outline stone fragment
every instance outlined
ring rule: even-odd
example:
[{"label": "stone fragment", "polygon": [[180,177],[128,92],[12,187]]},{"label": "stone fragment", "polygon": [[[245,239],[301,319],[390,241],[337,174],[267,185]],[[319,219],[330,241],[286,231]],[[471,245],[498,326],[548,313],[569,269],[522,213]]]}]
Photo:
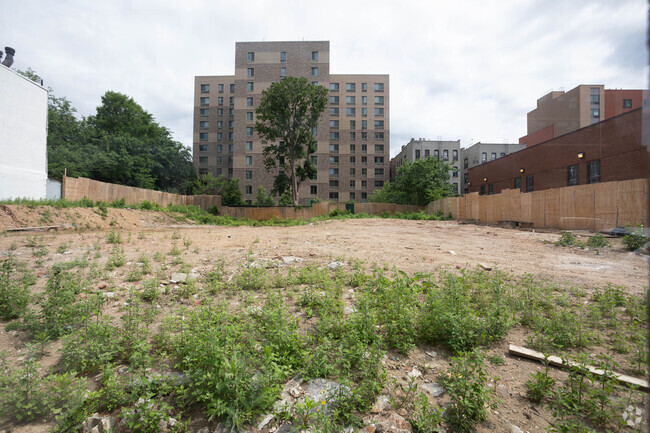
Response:
[{"label": "stone fragment", "polygon": [[416,367],[413,367],[409,373],[408,372],[408,377],[411,378],[418,378],[422,376],[422,372]]},{"label": "stone fragment", "polygon": [[286,256],[281,258],[282,262],[285,264],[298,263],[302,263],[304,260],[302,258],[291,256]]},{"label": "stone fragment", "polygon": [[484,270],[487,271],[491,271],[492,269],[493,268],[489,266],[484,264],[479,264],[479,267]]},{"label": "stone fragment", "polygon": [[433,396],[438,397],[444,394],[445,392],[444,388],[439,383],[435,382],[431,383],[426,383],[421,385],[422,388]]},{"label": "stone fragment", "polygon": [[[380,413],[384,411],[390,400],[389,396],[384,394],[381,394],[377,399],[375,403],[371,409],[371,413]],[[374,428],[373,426],[373,430],[374,432]]]},{"label": "stone fragment", "polygon": [[174,284],[186,281],[188,276],[187,275],[186,273],[182,273],[178,272],[179,273],[173,273],[170,279],[170,281],[173,285]]},{"label": "stone fragment", "polygon": [[448,251],[450,255],[456,255],[456,252],[452,250],[450,250]]},{"label": "stone fragment", "polygon": [[328,264],[328,268],[332,269],[333,270],[335,269],[344,267],[344,263],[343,263],[339,261],[334,261],[336,262],[330,262],[332,263]]},{"label": "stone fragment", "polygon": [[263,417],[263,418],[260,422],[257,427],[258,431],[262,429],[274,419],[274,415],[272,414],[267,414],[267,415]]},{"label": "stone fragment", "polygon": [[402,416],[395,412],[391,412],[387,417],[382,417],[376,424],[376,433],[412,433],[412,427],[409,422],[405,420]]}]

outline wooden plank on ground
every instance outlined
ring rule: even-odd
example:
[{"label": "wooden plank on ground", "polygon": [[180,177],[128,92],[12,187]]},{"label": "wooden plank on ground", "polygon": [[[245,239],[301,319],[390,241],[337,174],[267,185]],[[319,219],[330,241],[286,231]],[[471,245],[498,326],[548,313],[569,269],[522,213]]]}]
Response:
[{"label": "wooden plank on ground", "polygon": [[8,228],[4,229],[9,232],[14,231],[34,231],[49,230],[54,229],[52,230],[57,230],[60,228],[64,227],[64,225],[54,225],[50,226],[42,226],[30,227]]},{"label": "wooden plank on ground", "polygon": [[[619,383],[629,386],[631,385],[639,387],[642,390],[646,392],[650,392],[650,386],[647,380],[637,378],[613,372],[612,373]],[[529,349],[510,344],[509,345],[509,353],[518,356],[542,362],[546,359],[542,353]],[[548,364],[555,367],[562,368],[568,368],[578,367],[579,364],[569,361],[568,363],[564,363],[560,357],[554,356],[548,356]],[[591,366],[586,366],[590,373],[601,376],[604,374],[604,370]]]}]

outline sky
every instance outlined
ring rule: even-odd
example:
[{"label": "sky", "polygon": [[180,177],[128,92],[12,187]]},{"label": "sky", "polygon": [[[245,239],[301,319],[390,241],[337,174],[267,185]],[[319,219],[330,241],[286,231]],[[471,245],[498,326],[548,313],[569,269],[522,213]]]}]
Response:
[{"label": "sky", "polygon": [[372,0],[321,1],[303,0],[183,0],[0,0],[0,47],[9,46],[16,50],[13,69],[33,69],[58,96],[68,98],[81,116],[93,115],[106,90],[127,94],[172,132],[174,139],[191,148],[194,80],[197,75],[234,75],[235,43],[245,41],[330,40],[330,74],[390,74],[390,125],[391,157],[412,137],[460,141],[463,148],[476,142],[515,143],[526,133],[526,113],[534,109],[538,98],[553,90],[569,90],[580,84],[604,84],[606,88],[648,88],[647,50],[645,44],[648,13],[646,0]]}]

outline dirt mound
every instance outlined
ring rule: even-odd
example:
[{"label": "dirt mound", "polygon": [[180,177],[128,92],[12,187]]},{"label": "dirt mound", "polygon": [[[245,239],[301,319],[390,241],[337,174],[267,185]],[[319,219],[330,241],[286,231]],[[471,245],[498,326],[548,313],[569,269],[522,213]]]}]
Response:
[{"label": "dirt mound", "polygon": [[0,205],[0,231],[17,228],[34,227],[46,227],[55,226],[66,229],[102,229],[115,228],[128,229],[147,228],[191,223],[180,215],[161,212],[141,210],[108,208],[104,210],[96,207],[92,208],[57,208],[48,206]]}]

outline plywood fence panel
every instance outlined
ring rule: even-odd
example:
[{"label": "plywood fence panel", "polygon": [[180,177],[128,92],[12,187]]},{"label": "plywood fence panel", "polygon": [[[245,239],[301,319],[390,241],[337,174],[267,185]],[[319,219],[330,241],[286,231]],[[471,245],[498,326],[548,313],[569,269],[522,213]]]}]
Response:
[{"label": "plywood fence panel", "polygon": [[533,224],[534,227],[543,228],[545,227],[545,196],[544,191],[539,191],[535,192],[525,193],[530,196],[531,201],[530,206],[530,220]]},{"label": "plywood fence panel", "polygon": [[630,181],[617,183],[617,200],[618,209],[617,216],[617,226],[623,226],[628,223],[634,226],[645,222],[645,215],[647,207],[647,198],[646,193],[647,181],[643,178]]},{"label": "plywood fence panel", "polygon": [[618,209],[617,202],[618,182],[608,182],[594,185],[596,189],[595,196],[595,228],[598,230],[609,229],[617,226],[617,217]]},{"label": "plywood fence panel", "polygon": [[521,221],[523,222],[532,223],[532,195],[529,193],[522,193],[520,195],[520,199]]},{"label": "plywood fence panel", "polygon": [[560,219],[559,196],[559,189],[549,189],[539,192],[543,193],[544,201],[544,214],[545,218],[544,227],[553,228],[560,227]]},{"label": "plywood fence panel", "polygon": [[465,195],[466,203],[466,219],[471,220],[478,220],[480,216],[479,213],[479,197],[478,193],[471,193]]},{"label": "plywood fence panel", "polygon": [[458,197],[458,215],[453,217],[459,220],[463,220],[467,219],[466,208],[466,196],[460,196],[462,197]]},{"label": "plywood fence panel", "polygon": [[575,187],[566,187],[562,188],[559,188],[559,207],[561,210],[559,217],[559,228],[571,230],[572,229],[578,228],[579,223],[576,219]]},{"label": "plywood fence panel", "polygon": [[478,200],[478,215],[477,220],[482,223],[486,223],[488,219],[487,212],[488,214],[488,207],[487,203],[489,199],[488,196],[479,196],[477,202]]},{"label": "plywood fence panel", "polygon": [[575,210],[573,229],[579,229],[596,230],[595,206],[596,188],[597,185],[591,184],[589,185],[583,185],[572,187],[573,191],[574,208]]}]

